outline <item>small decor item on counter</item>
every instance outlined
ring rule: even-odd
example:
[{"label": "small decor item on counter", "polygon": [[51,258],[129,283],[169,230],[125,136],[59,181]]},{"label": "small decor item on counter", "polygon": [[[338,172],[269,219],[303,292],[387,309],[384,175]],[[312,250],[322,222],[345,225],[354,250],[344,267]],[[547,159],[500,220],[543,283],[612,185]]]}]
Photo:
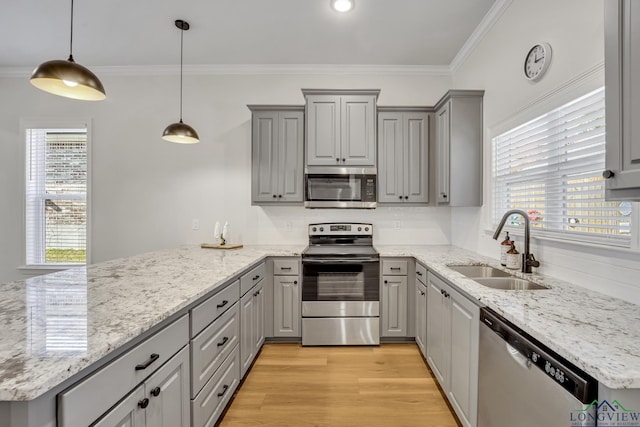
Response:
[{"label": "small decor item on counter", "polygon": [[215,244],[219,244],[220,242],[221,233],[220,228],[220,224],[217,220],[214,227],[214,242]]},{"label": "small decor item on counter", "polygon": [[505,238],[500,244],[500,263],[503,267],[507,265],[507,260],[506,256],[508,251],[511,249],[512,242],[510,239],[509,234],[510,233],[506,232]]},{"label": "small decor item on counter", "polygon": [[515,270],[520,269],[520,264],[521,258],[519,253],[515,247],[515,242],[512,241],[510,249],[506,253],[506,267],[509,269],[513,269]]},{"label": "small decor item on counter", "polygon": [[225,221],[225,223],[223,227],[222,234],[221,233],[220,238],[221,242],[220,245],[224,245],[226,244],[226,240],[228,237],[228,230],[229,226],[228,221]]}]

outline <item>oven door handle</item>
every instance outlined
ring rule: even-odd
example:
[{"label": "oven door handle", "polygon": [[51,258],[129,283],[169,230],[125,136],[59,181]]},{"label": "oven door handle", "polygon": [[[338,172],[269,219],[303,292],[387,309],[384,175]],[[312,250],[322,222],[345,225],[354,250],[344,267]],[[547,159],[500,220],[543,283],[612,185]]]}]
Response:
[{"label": "oven door handle", "polygon": [[321,259],[303,259],[302,262],[304,264],[325,264],[346,263],[379,263],[379,258],[346,258],[348,259],[342,258],[323,258]]}]

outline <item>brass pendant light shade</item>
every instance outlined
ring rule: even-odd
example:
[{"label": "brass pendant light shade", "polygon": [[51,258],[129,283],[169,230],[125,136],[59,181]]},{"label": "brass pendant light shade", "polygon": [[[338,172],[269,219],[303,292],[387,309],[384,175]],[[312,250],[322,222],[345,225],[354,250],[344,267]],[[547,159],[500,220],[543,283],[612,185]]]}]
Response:
[{"label": "brass pendant light shade", "polygon": [[179,122],[173,123],[166,127],[163,133],[162,138],[167,141],[177,143],[188,144],[199,143],[199,137],[194,128],[183,122],[182,117],[183,76],[183,39],[184,31],[189,30],[190,26],[189,23],[183,20],[175,20],[175,26],[181,30],[180,68],[180,117]]},{"label": "brass pendant light shade", "polygon": [[72,55],[73,33],[73,0],[71,0],[71,23],[70,54],[68,60],[53,60],[45,62],[39,65],[33,72],[30,79],[31,84],[42,90],[56,95],[79,100],[97,101],[106,99],[106,93],[104,87],[96,75],[85,67],[75,62]]}]

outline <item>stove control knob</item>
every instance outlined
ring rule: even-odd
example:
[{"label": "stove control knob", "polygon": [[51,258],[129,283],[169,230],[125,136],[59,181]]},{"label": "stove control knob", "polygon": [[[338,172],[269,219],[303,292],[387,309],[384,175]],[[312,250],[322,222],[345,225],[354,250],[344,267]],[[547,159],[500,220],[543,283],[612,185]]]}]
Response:
[{"label": "stove control knob", "polygon": [[369,231],[369,227],[365,227],[365,231],[368,232]]},{"label": "stove control knob", "polygon": [[551,367],[549,373],[553,378],[555,375],[556,370],[555,369],[554,367]]},{"label": "stove control knob", "polygon": [[358,230],[359,232],[362,231],[362,227],[358,227]]},{"label": "stove control knob", "polygon": [[319,232],[322,232],[324,231],[324,228],[322,227],[321,226],[319,230],[321,231]]},{"label": "stove control knob", "polygon": [[550,373],[551,366],[550,362],[547,361],[545,365],[545,371],[548,373]]},{"label": "stove control knob", "polygon": [[536,363],[539,357],[539,355],[537,353],[533,352],[531,356],[532,361],[535,363]]},{"label": "stove control knob", "polygon": [[313,232],[316,232],[317,230],[316,226],[315,228],[314,226],[312,229]]}]

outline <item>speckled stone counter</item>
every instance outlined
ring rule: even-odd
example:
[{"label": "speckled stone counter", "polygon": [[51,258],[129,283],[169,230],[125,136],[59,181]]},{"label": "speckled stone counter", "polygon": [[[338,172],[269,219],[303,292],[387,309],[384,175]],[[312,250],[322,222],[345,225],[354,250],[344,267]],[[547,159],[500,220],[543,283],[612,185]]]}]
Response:
[{"label": "speckled stone counter", "polygon": [[[150,329],[219,287],[250,266],[269,256],[298,256],[306,246],[251,246],[236,250],[214,250],[191,246],[148,253],[6,284],[0,286],[0,401],[25,401],[34,399]],[[56,306],[63,306],[65,310],[57,310]]]},{"label": "speckled stone counter", "polygon": [[[602,384],[611,389],[640,389],[640,306],[555,279],[535,274],[525,274],[501,267],[497,260],[481,256],[475,253],[451,246],[383,246],[376,246],[381,256],[399,256],[414,257],[423,263],[432,271],[452,283],[465,295],[492,309],[595,378]],[[447,265],[483,263],[505,270],[515,275],[551,288],[547,290],[499,290],[486,287],[450,269]]]}]

